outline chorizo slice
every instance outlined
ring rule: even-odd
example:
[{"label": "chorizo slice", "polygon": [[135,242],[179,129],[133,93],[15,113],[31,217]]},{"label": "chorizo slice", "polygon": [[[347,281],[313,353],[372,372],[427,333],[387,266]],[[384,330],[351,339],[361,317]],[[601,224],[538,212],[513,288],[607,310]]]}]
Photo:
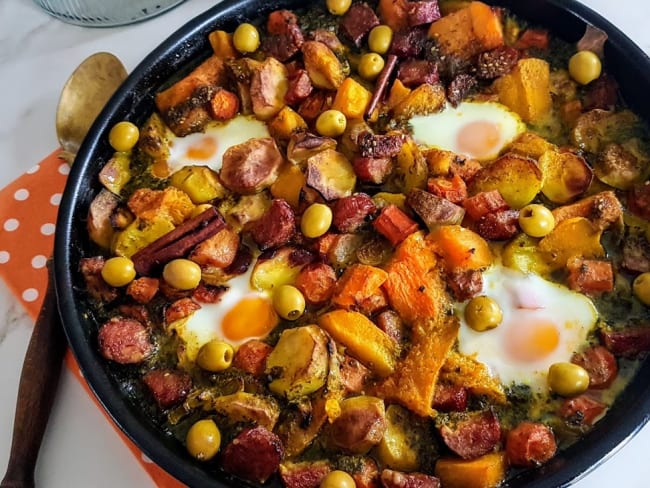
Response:
[{"label": "chorizo slice", "polygon": [[127,295],[131,296],[135,301],[141,304],[149,303],[157,293],[159,289],[159,281],[157,278],[145,277],[140,277],[140,278],[133,280],[128,286],[126,291]]},{"label": "chorizo slice", "polygon": [[332,208],[333,217],[332,222],[337,229],[343,233],[354,233],[360,229],[377,209],[371,197],[364,193],[357,193],[357,194],[342,198],[336,201]]},{"label": "chorizo slice", "polygon": [[251,232],[252,237],[255,242],[262,251],[280,247],[286,244],[291,240],[295,233],[296,227],[296,220],[294,212],[290,205],[284,199],[274,199],[270,206],[261,219],[257,220],[253,225]]},{"label": "chorizo slice", "polygon": [[248,341],[240,346],[235,353],[232,364],[233,366],[254,376],[259,377],[263,376],[266,366],[266,360],[273,349],[270,345],[258,340],[254,339]]},{"label": "chorizo slice", "polygon": [[99,350],[103,357],[121,364],[135,364],[139,363],[148,357],[153,351],[154,347],[151,341],[150,334],[146,327],[140,322],[134,319],[118,316],[111,319],[101,326],[98,335]]},{"label": "chorizo slice", "polygon": [[501,429],[499,420],[492,410],[485,410],[485,411],[473,413],[462,417],[455,422],[444,424],[438,429],[446,445],[455,453],[464,459],[473,459],[493,451],[499,442],[501,435]]},{"label": "chorizo slice", "polygon": [[384,488],[440,488],[440,480],[436,477],[417,472],[409,473],[402,472],[389,469],[384,469],[381,474],[381,483]]},{"label": "chorizo slice", "polygon": [[101,272],[106,261],[104,257],[98,256],[80,259],[80,270],[85,282],[87,290],[91,297],[104,303],[108,303],[116,299],[118,295],[117,289],[107,284],[101,276]]},{"label": "chorizo slice", "polygon": [[580,353],[574,354],[571,360],[572,363],[577,364],[584,368],[588,373],[590,378],[589,385],[590,388],[601,389],[609,387],[616,377],[618,372],[618,368],[616,358],[608,349],[600,345],[591,347]]},{"label": "chorizo slice", "polygon": [[321,304],[330,299],[335,289],[337,281],[336,273],[332,267],[325,263],[311,263],[302,268],[295,281],[295,285],[303,294],[307,303],[311,305],[316,305]]},{"label": "chorizo slice", "polygon": [[192,386],[192,379],[187,373],[166,369],[156,369],[150,371],[143,376],[143,381],[161,408],[168,408],[185,400]]},{"label": "chorizo slice", "polygon": [[526,467],[532,467],[541,465],[551,459],[555,454],[557,447],[554,435],[550,428],[544,424],[531,422],[522,422],[516,427],[508,432],[506,439],[506,451],[509,461],[513,466]]},{"label": "chorizo slice", "polygon": [[222,465],[224,470],[241,478],[254,482],[263,483],[275,473],[279,466],[283,456],[284,450],[281,440],[277,435],[263,427],[260,426],[243,430],[231,443],[227,445],[222,454]]}]

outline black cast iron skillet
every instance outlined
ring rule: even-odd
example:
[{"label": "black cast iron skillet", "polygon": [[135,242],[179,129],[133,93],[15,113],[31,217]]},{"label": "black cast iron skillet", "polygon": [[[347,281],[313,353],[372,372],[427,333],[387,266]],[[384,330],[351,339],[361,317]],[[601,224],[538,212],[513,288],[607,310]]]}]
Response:
[{"label": "black cast iron skillet", "polygon": [[[232,32],[241,22],[259,19],[277,8],[296,8],[306,5],[298,0],[227,0],[189,22],[166,40],[137,67],[109,102],[90,131],[78,154],[70,175],[60,208],[55,245],[55,274],[60,313],[71,348],[89,385],[113,419],[147,456],[178,479],[190,486],[240,487],[249,485],[220,471],[210,464],[198,464],[171,435],[162,431],[155,419],[137,398],[135,382],[124,368],[113,366],[99,355],[96,338],[97,324],[93,320],[93,311],[83,299],[83,280],[77,271],[80,258],[96,253],[88,239],[85,218],[90,202],[100,189],[97,174],[113,153],[106,137],[111,126],[124,119],[141,124],[154,109],[153,93],[209,55],[208,33],[217,28]],[[553,34],[571,42],[577,41],[584,33],[586,24],[591,24],[607,32],[609,36],[605,49],[607,69],[618,81],[626,103],[646,120],[650,120],[650,103],[646,94],[650,91],[650,60],[634,43],[607,21],[589,9],[573,0],[487,0],[506,7],[535,24],[549,28]],[[567,486],[607,458],[646,423],[650,416],[650,363],[646,360],[638,373],[603,420],[580,441],[541,468],[522,472],[506,482],[508,487],[552,487]]]}]

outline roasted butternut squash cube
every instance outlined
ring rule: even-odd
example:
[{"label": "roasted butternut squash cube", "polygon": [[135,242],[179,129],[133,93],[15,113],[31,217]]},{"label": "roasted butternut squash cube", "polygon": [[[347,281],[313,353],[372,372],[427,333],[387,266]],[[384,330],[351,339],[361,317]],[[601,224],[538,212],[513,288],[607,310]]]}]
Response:
[{"label": "roasted butternut squash cube", "polygon": [[371,92],[364,87],[352,78],[347,77],[339,87],[332,105],[332,109],[339,110],[349,119],[358,119],[363,118],[364,114],[372,96]]},{"label": "roasted butternut squash cube", "polygon": [[495,86],[501,102],[519,115],[525,122],[532,123],[539,122],[549,114],[552,105],[550,83],[550,67],[546,61],[536,58],[526,58],[520,60],[512,71],[496,80]]}]

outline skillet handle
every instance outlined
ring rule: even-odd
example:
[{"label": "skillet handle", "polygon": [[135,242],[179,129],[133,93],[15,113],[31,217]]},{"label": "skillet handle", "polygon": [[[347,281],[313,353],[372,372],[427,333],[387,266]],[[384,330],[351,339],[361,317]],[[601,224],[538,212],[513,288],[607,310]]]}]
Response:
[{"label": "skillet handle", "polygon": [[40,446],[56,392],[67,343],[58,311],[52,269],[53,264],[51,258],[48,261],[48,285],[43,304],[33,330],[24,361],[20,380],[14,420],[14,426],[11,450],[7,470],[0,486],[2,488],[26,488],[34,486],[34,471]]}]

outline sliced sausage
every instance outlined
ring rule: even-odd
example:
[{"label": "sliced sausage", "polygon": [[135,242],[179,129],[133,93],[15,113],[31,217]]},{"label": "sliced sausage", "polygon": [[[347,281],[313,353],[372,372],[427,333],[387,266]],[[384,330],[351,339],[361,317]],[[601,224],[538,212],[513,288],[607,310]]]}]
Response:
[{"label": "sliced sausage", "polygon": [[357,194],[338,199],[334,204],[332,208],[333,218],[332,222],[339,231],[345,233],[354,233],[360,228],[377,209],[371,197],[364,193],[357,193]]},{"label": "sliced sausage", "polygon": [[114,361],[121,364],[136,364],[144,360],[152,353],[154,348],[147,328],[140,322],[134,319],[119,316],[111,319],[103,325],[101,327],[98,334],[98,340],[100,352],[104,358]]},{"label": "sliced sausage", "polygon": [[393,134],[373,134],[367,130],[358,135],[357,142],[362,157],[378,158],[391,157],[396,156],[400,152],[404,139],[401,135]]},{"label": "sliced sausage", "polygon": [[342,18],[339,24],[339,32],[345,37],[354,43],[358,47],[360,47],[364,39],[373,27],[381,24],[373,9],[365,2],[352,5]]},{"label": "sliced sausage", "polygon": [[447,273],[447,283],[457,301],[465,301],[478,295],[483,290],[483,275],[481,271],[477,270],[461,270]]},{"label": "sliced sausage", "polygon": [[455,107],[459,105],[474,89],[478,83],[475,77],[469,74],[461,73],[453,78],[451,82],[448,84],[446,92],[447,98],[451,104]]},{"label": "sliced sausage", "polygon": [[634,358],[647,354],[650,350],[650,327],[642,325],[630,326],[621,330],[601,329],[601,337],[606,348],[617,357]]},{"label": "sliced sausage", "polygon": [[485,192],[481,192],[467,199],[462,203],[467,213],[473,220],[478,221],[480,218],[489,213],[508,209],[508,205],[497,189]]},{"label": "sliced sausage", "polygon": [[283,199],[274,199],[269,208],[262,218],[255,222],[251,230],[251,234],[253,239],[262,251],[282,246],[288,243],[294,235],[296,226],[296,221],[294,212],[290,205]]},{"label": "sliced sausage", "polygon": [[408,22],[411,27],[420,25],[429,24],[437,20],[441,17],[439,6],[437,1],[410,1],[408,4]]},{"label": "sliced sausage", "polygon": [[144,305],[136,304],[121,304],[118,308],[119,314],[127,318],[131,318],[136,320],[145,325],[150,325],[150,315],[148,309]]},{"label": "sliced sausage", "polygon": [[574,354],[571,360],[574,364],[578,364],[588,372],[590,380],[589,387],[592,388],[600,389],[609,387],[616,377],[618,370],[616,358],[607,348],[599,345],[591,347],[580,353]]},{"label": "sliced sausage", "polygon": [[440,480],[433,476],[415,472],[409,473],[402,472],[389,469],[384,469],[381,474],[381,483],[384,488],[440,488]]},{"label": "sliced sausage", "polygon": [[249,481],[263,483],[277,470],[284,454],[284,450],[281,440],[277,435],[263,427],[260,426],[243,430],[231,443],[227,445],[222,454],[222,465],[224,470]]},{"label": "sliced sausage", "polygon": [[229,288],[226,286],[214,286],[206,284],[202,282],[193,290],[191,298],[195,301],[201,303],[209,303],[211,304],[218,303],[221,299],[223,295]]},{"label": "sliced sausage", "polygon": [[182,298],[170,304],[165,310],[165,320],[166,324],[170,324],[176,321],[187,317],[202,307],[192,299],[185,297],[187,298]]},{"label": "sliced sausage", "polygon": [[371,371],[357,360],[345,354],[341,362],[340,373],[342,385],[348,394],[351,393],[360,393],[364,389],[366,382],[371,377]]},{"label": "sliced sausage", "polygon": [[161,408],[168,408],[184,401],[192,387],[192,379],[187,373],[166,369],[156,369],[146,373],[143,377],[143,381],[150,391]]},{"label": "sliced sausage", "polygon": [[353,479],[354,479],[356,488],[379,488],[380,478],[380,473],[376,462],[371,457],[364,457],[359,459],[358,468],[352,475]]},{"label": "sliced sausage", "polygon": [[289,75],[287,92],[285,95],[285,102],[290,105],[295,105],[299,104],[309,96],[313,90],[313,86],[306,70],[304,69],[298,69]]},{"label": "sliced sausage", "polygon": [[555,454],[557,447],[554,434],[549,427],[541,423],[527,422],[522,422],[516,427],[508,432],[506,439],[506,451],[509,461],[513,466],[524,467],[532,467],[541,465],[551,459]]},{"label": "sliced sausage", "polygon": [[465,214],[464,208],[455,204],[450,201],[423,190],[415,188],[407,195],[406,200],[407,205],[418,215],[430,230],[440,225],[459,224],[461,223]]},{"label": "sliced sausage", "polygon": [[232,364],[233,366],[254,376],[261,377],[264,373],[266,366],[266,360],[273,349],[270,345],[258,340],[254,339],[248,341],[240,346],[235,353]]},{"label": "sliced sausage", "polygon": [[404,86],[413,88],[425,84],[435,85],[439,80],[439,76],[437,64],[431,61],[416,59],[411,59],[401,63],[399,67],[397,76]]},{"label": "sliced sausage", "polygon": [[647,220],[650,220],[650,181],[645,182],[634,186],[628,194],[628,206],[631,212]]},{"label": "sliced sausage", "polygon": [[241,194],[253,194],[271,186],[277,180],[279,168],[283,162],[283,158],[273,138],[252,138],[245,142],[228,148],[224,154],[220,176],[221,181],[228,189]]},{"label": "sliced sausage", "polygon": [[379,328],[395,341],[399,343],[403,340],[406,332],[404,324],[400,316],[393,310],[385,310],[377,315],[374,321]]},{"label": "sliced sausage", "polygon": [[287,488],[319,488],[321,482],[326,475],[333,469],[330,463],[323,461],[307,461],[303,462],[295,463],[290,462],[281,464],[279,468],[279,472],[283,485]]},{"label": "sliced sausage", "polygon": [[159,289],[159,281],[157,278],[145,277],[141,277],[134,280],[127,287],[126,293],[139,303],[144,304],[149,303],[157,293]]},{"label": "sliced sausage", "polygon": [[101,276],[101,272],[106,261],[104,257],[96,256],[97,257],[83,258],[80,261],[80,270],[84,279],[87,290],[91,297],[104,303],[108,303],[116,299],[118,295],[117,289],[107,284]]},{"label": "sliced sausage", "polygon": [[392,172],[394,165],[392,159],[387,157],[377,158],[359,156],[354,159],[353,164],[353,168],[356,175],[360,180],[370,183],[377,184],[381,184],[385,182]]},{"label": "sliced sausage", "polygon": [[476,232],[485,239],[492,240],[508,240],[515,236],[519,231],[518,223],[519,215],[519,210],[511,209],[507,209],[489,213],[480,218],[476,224]]},{"label": "sliced sausage", "polygon": [[374,397],[360,397],[349,397],[341,403],[342,409],[341,413],[330,425],[329,433],[331,444],[335,447],[352,454],[364,454],[381,441],[387,428],[384,405],[382,400]]},{"label": "sliced sausage", "polygon": [[583,394],[576,397],[565,399],[560,409],[559,414],[571,424],[590,426],[594,424],[596,420],[600,418],[607,408],[606,405],[598,401],[586,394]]},{"label": "sliced sausage", "polygon": [[324,303],[330,299],[334,291],[337,280],[336,274],[333,268],[329,265],[325,263],[312,263],[303,267],[296,278],[295,285],[303,294],[307,303],[311,305],[316,305]]},{"label": "sliced sausage", "polygon": [[453,385],[441,383],[437,383],[432,406],[435,409],[444,412],[456,412],[465,411],[467,407],[469,395],[466,387],[459,385]]},{"label": "sliced sausage", "polygon": [[474,459],[490,452],[496,447],[500,440],[501,432],[500,422],[492,410],[486,410],[481,412],[476,412],[463,417],[455,422],[442,425],[439,429],[439,431],[445,443],[451,450],[464,459]]},{"label": "sliced sausage", "polygon": [[621,266],[629,271],[639,273],[650,272],[650,244],[646,239],[639,236],[632,235],[628,235],[624,240],[622,249],[623,255]]},{"label": "sliced sausage", "polygon": [[389,53],[397,56],[398,58],[403,59],[413,58],[419,56],[422,52],[427,41],[428,37],[426,28],[414,28],[399,32],[395,32],[390,48]]}]

